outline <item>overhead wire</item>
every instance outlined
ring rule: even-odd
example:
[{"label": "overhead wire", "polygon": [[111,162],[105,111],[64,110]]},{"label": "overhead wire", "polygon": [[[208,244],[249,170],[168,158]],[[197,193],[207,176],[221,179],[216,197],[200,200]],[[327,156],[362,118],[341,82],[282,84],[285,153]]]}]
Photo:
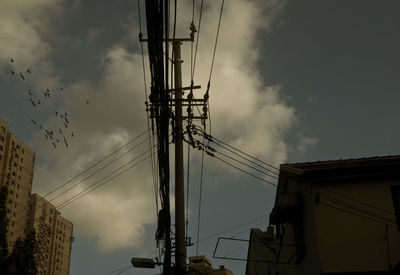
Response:
[{"label": "overhead wire", "polygon": [[118,160],[120,159],[149,140],[149,138],[148,138],[144,140],[119,156],[106,164],[81,180],[76,183],[61,193],[49,200],[51,202],[58,198],[67,192],[71,190],[77,186],[91,177],[97,174],[102,171],[107,167],[114,163]]},{"label": "overhead wire", "polygon": [[[383,224],[392,223],[391,227],[394,227],[394,220],[389,218],[367,210],[356,207],[354,205],[335,199],[333,199],[322,192],[317,192],[332,202],[336,204],[351,210],[361,212],[366,215],[359,215],[361,217],[368,218],[373,221],[383,223]],[[205,150],[207,154],[221,161],[244,173],[263,181],[266,179],[261,178],[234,165],[233,164],[214,155],[209,152],[207,153],[207,147],[205,147],[203,142],[203,150]],[[370,206],[375,209],[375,207],[367,203],[363,203],[364,206]],[[357,213],[347,210],[347,212],[357,214]],[[334,206],[324,203],[321,205]],[[307,199],[314,201],[313,199],[305,197]],[[315,193],[309,192],[312,196]],[[276,186],[274,183],[268,182],[269,183]],[[385,211],[390,214],[390,211]],[[213,136],[212,139],[216,139]],[[251,156],[246,153],[246,155]]]},{"label": "overhead wire", "polygon": [[[147,82],[145,66],[144,51],[143,42],[141,38],[143,37],[142,30],[141,15],[140,0],[137,0],[138,8],[139,30],[140,28],[139,38],[141,47],[142,63],[143,76],[145,95],[146,114],[147,126],[149,130],[148,133],[149,139],[149,148],[152,148],[151,161],[151,166],[153,182],[153,189],[155,200],[156,207],[155,208],[155,218],[157,221],[158,211],[159,211],[158,194],[159,187],[158,186],[158,178],[156,174],[156,156],[153,145],[155,144],[154,137],[154,129],[149,125],[151,124],[150,120],[148,99]],[[152,129],[152,132],[149,131]]]},{"label": "overhead wire", "polygon": [[[119,151],[123,148],[125,147],[145,134],[147,130],[137,136],[133,138],[126,143],[119,147],[109,154],[102,158],[92,165],[85,169],[77,175],[73,177],[64,183],[58,186],[54,189],[43,196],[40,200],[44,200],[51,194],[57,191],[61,188],[65,186],[70,183],[77,178],[95,167],[103,161],[107,159],[111,156]],[[16,212],[16,214],[22,213],[21,212],[21,211]],[[18,220],[20,220],[24,218],[28,218],[25,216]],[[64,190],[61,194],[65,194]],[[25,207],[23,208],[27,209],[29,208]]]},{"label": "overhead wire", "polygon": [[[204,150],[202,150],[201,159],[200,179],[199,194],[198,214],[197,225],[197,232],[196,251],[196,256],[198,256],[199,245],[200,231],[201,213],[202,196],[203,180],[204,162]],[[204,142],[204,137],[203,139],[203,144]]]},{"label": "overhead wire", "polygon": [[[119,172],[118,171],[127,166],[138,159],[142,156],[149,152],[152,149],[147,150],[125,164],[116,169],[101,179],[97,181],[85,189],[76,194],[72,197],[62,203],[57,205],[56,209],[61,209],[80,198],[85,195],[109,182],[113,179],[117,177],[131,169],[144,161],[149,158],[151,154],[146,156],[145,158],[133,164]],[[114,174],[116,173],[118,173],[117,174],[108,179],[107,178]],[[104,180],[107,180],[102,183],[100,183]]]},{"label": "overhead wire", "polygon": [[128,141],[128,142],[124,144],[112,152],[99,160],[95,163],[84,170],[77,175],[67,181],[44,195],[44,198],[48,197],[51,194],[55,192],[64,186],[71,182],[77,178],[82,175],[89,170],[93,168],[103,161],[116,153],[120,150],[139,138],[145,134],[149,129],[144,130],[142,133]]},{"label": "overhead wire", "polygon": [[[138,138],[139,137],[135,137],[135,138],[131,140],[127,143],[115,150],[110,154],[103,158],[101,159],[103,160],[107,159],[109,157],[113,154],[132,142],[134,140]],[[30,208],[24,206],[24,209],[29,211],[27,213],[18,219],[14,221],[16,223],[22,225],[18,222],[24,219],[28,219],[28,218],[30,214]],[[59,197],[62,195],[66,194],[71,188],[70,189],[62,191],[57,197]],[[85,171],[89,171],[90,169],[95,167],[95,165],[91,165],[90,167],[84,170]],[[75,179],[84,173],[84,171],[77,176],[73,177],[73,179]],[[95,174],[96,173],[92,173],[90,176],[85,178],[85,180],[89,178],[91,176]],[[39,199],[39,201],[44,200],[45,200],[45,197],[43,197]],[[55,206],[58,211],[60,209],[57,209],[60,204]],[[110,162],[110,163],[115,162],[118,158]],[[19,214],[23,211],[19,211],[15,214]],[[97,162],[95,163],[98,164],[102,161],[101,160]],[[49,202],[53,201],[56,197],[54,198],[49,201]],[[58,190],[60,187],[59,185],[56,189]],[[82,184],[83,181],[78,182]],[[65,183],[62,185],[60,186],[65,186]],[[98,170],[96,171],[98,172],[102,169]],[[47,194],[51,194],[53,192],[51,192]],[[51,215],[47,215],[45,216],[49,216]],[[128,152],[131,151],[130,149]],[[104,169],[105,167],[101,168]],[[74,187],[77,186],[76,184]],[[137,147],[136,145],[135,148]],[[69,182],[72,180],[68,181]]]}]

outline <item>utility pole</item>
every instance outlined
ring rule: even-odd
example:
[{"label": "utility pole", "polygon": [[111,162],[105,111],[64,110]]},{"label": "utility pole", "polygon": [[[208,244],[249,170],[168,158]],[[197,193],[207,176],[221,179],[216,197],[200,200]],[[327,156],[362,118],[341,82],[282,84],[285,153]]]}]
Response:
[{"label": "utility pole", "polygon": [[174,88],[175,94],[175,226],[176,230],[175,235],[175,255],[176,271],[178,275],[185,274],[186,266],[186,247],[185,224],[184,191],[184,172],[183,149],[183,130],[182,123],[183,119],[182,114],[182,100],[183,92],[182,88],[181,53],[181,41],[175,39],[173,42],[175,84]]}]

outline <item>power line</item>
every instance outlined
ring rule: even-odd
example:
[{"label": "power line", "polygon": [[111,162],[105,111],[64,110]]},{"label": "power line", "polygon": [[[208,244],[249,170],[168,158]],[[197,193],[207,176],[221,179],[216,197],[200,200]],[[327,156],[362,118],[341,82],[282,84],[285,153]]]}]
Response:
[{"label": "power line", "polygon": [[49,200],[51,202],[77,186],[88,179],[89,178],[105,169],[107,167],[114,163],[116,161],[129,153],[144,143],[149,139],[147,138],[124,153],[108,163],[80,181],[76,183],[66,190],[62,192],[55,197]]},{"label": "power line", "polygon": [[216,37],[214,47],[212,61],[210,70],[209,79],[209,83],[210,83],[213,70],[214,63],[215,57],[218,41],[220,28],[222,16],[224,4],[224,0],[222,0],[221,8],[219,18],[218,24]]},{"label": "power line", "polygon": [[73,202],[89,193],[94,190],[107,183],[113,179],[124,173],[130,169],[134,167],[150,157],[150,155],[149,155],[143,159],[137,162],[125,169],[108,179],[104,182],[100,184],[99,183],[129,164],[136,160],[143,155],[149,151],[150,149],[141,154],[137,157],[120,167],[101,179],[80,192],[76,194],[71,198],[65,201],[57,206],[57,209],[61,209]]},{"label": "power line", "polygon": [[103,161],[120,150],[124,147],[128,145],[134,141],[139,138],[146,133],[149,129],[148,129],[143,132],[129,141],[112,152],[95,163],[87,168],[83,171],[69,180],[63,184],[54,189],[45,195],[44,194],[44,198],[48,196],[58,190],[64,186],[77,178],[89,170],[96,166]]},{"label": "power line", "polygon": [[[199,199],[198,212],[197,229],[197,233],[196,252],[196,256],[198,256],[199,243],[200,229],[201,211],[202,193],[203,183],[203,179],[204,161],[204,150],[202,150],[201,161],[201,165],[200,182]],[[204,138],[203,141],[204,143]]]}]

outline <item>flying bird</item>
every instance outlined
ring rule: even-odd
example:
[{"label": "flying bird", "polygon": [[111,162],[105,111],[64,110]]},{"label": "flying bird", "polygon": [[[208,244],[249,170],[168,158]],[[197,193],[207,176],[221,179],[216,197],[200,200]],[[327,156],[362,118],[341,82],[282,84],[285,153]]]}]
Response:
[{"label": "flying bird", "polygon": [[36,106],[35,102],[32,100],[32,98],[29,99],[30,101],[33,105],[34,106]]},{"label": "flying bird", "polygon": [[23,80],[25,80],[25,78],[21,72],[20,71],[20,75]]}]

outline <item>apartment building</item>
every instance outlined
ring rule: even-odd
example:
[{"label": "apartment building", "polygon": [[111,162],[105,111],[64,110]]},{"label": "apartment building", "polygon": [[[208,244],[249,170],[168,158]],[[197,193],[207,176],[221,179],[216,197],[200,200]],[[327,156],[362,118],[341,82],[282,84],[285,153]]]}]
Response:
[{"label": "apartment building", "polygon": [[69,221],[61,216],[59,211],[53,205],[37,194],[31,194],[31,206],[32,212],[30,224],[35,229],[37,241],[37,251],[36,255],[38,264],[38,274],[55,275],[65,275],[69,274],[71,252],[71,248],[73,240],[73,224]]},{"label": "apartment building", "polygon": [[274,207],[270,214],[269,227],[265,231],[258,229],[251,229],[246,270],[246,275],[301,275],[400,274],[400,156],[381,157],[291,164],[281,165]]},{"label": "apartment building", "polygon": [[9,131],[9,125],[0,118],[0,187],[7,186],[9,192],[6,204],[8,216],[7,235],[7,240],[10,252],[12,250],[16,240],[20,237],[25,238],[27,233],[34,229],[36,233],[37,245],[37,249],[36,253],[38,268],[38,274],[54,275],[57,274],[69,274],[73,227],[72,223],[61,216],[54,206],[42,197],[36,194],[31,194],[35,159],[35,152],[22,142]]},{"label": "apartment building", "polygon": [[12,249],[16,240],[20,237],[24,238],[28,230],[29,204],[30,197],[32,186],[35,158],[35,152],[22,142],[9,131],[9,127],[7,123],[0,119],[0,187],[7,186],[9,192],[6,205],[8,214],[7,240],[8,240],[9,249]]}]

